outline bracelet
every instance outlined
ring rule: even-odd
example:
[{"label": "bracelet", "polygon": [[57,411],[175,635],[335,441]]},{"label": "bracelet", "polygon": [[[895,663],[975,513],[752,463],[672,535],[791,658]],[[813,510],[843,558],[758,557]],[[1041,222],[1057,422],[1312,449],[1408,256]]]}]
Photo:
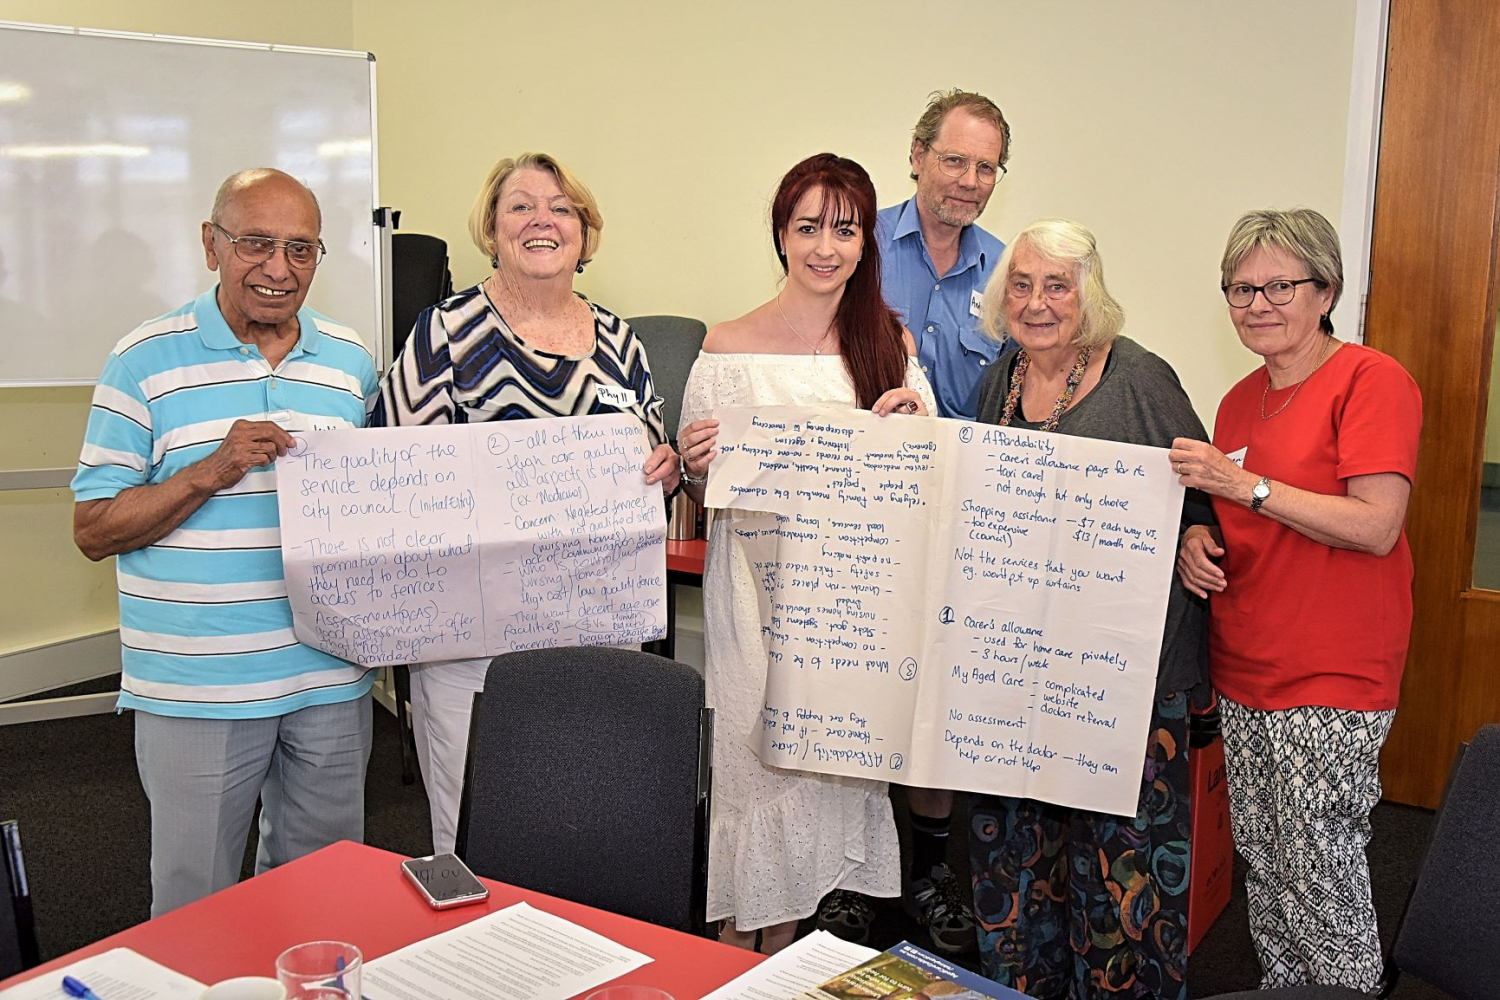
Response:
[{"label": "bracelet", "polygon": [[689,484],[697,486],[705,485],[708,480],[707,472],[702,478],[692,476],[687,470],[685,463],[680,472],[680,481]]}]

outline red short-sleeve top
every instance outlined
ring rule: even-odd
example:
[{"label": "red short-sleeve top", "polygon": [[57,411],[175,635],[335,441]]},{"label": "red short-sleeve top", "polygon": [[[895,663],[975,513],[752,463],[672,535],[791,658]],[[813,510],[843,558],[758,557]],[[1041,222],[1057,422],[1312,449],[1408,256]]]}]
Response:
[{"label": "red short-sleeve top", "polygon": [[[1230,699],[1253,708],[1271,710],[1310,705],[1369,711],[1396,707],[1412,621],[1412,559],[1404,529],[1393,551],[1382,557],[1328,546],[1234,502],[1214,497],[1214,506],[1225,540],[1226,590],[1212,597],[1210,623],[1210,671],[1215,688]],[[1264,367],[1234,385],[1219,407],[1213,439],[1215,446],[1252,472],[1304,490],[1333,495],[1346,495],[1349,477],[1394,472],[1414,481],[1422,413],[1420,390],[1402,366],[1387,355],[1361,345],[1344,344],[1300,386],[1267,393]]]}]

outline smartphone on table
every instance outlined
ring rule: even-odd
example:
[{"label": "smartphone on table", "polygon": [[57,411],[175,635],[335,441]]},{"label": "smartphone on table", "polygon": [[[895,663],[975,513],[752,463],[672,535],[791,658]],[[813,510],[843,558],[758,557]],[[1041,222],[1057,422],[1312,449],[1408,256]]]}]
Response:
[{"label": "smartphone on table", "polygon": [[490,892],[455,854],[447,853],[427,857],[415,858],[402,862],[402,869],[408,879],[424,897],[433,909],[442,909],[482,902],[488,898]]}]

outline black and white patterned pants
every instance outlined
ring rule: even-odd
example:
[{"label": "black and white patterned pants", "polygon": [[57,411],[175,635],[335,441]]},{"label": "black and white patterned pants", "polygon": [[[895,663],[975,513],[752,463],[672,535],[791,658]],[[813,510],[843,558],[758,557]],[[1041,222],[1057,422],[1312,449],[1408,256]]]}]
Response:
[{"label": "black and white patterned pants", "polygon": [[1221,698],[1232,831],[1237,849],[1246,860],[1250,930],[1263,971],[1261,988],[1317,983],[1371,992],[1379,982],[1383,963],[1373,907],[1366,847],[1371,835],[1369,813],[1380,797],[1378,757],[1394,717],[1395,711],[1357,711],[1311,706],[1272,711],[1255,710]]}]

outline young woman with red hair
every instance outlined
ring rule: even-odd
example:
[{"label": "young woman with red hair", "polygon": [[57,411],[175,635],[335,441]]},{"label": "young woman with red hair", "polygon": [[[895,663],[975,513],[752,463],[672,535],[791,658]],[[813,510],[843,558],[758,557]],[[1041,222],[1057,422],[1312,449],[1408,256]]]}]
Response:
[{"label": "young woman with red hair", "polygon": [[[815,912],[822,897],[837,887],[881,897],[900,894],[899,848],[885,783],[766,767],[746,743],[763,707],[767,660],[761,637],[759,587],[733,528],[769,514],[721,510],[713,524],[704,576],[707,698],[716,711],[714,799],[710,841],[708,919],[725,921],[722,940],[772,953],[792,941],[797,921]],[[824,152],[798,163],[780,182],[771,209],[774,248],[787,277],[775,297],[748,314],[710,329],[686,388],[679,444],[684,465],[683,485],[699,502],[716,449],[718,422],[711,417],[720,406],[821,404],[856,406],[880,413],[927,413],[937,408],[929,385],[916,362],[914,342],[881,296],[875,190],[865,170],[852,161]]]}]

